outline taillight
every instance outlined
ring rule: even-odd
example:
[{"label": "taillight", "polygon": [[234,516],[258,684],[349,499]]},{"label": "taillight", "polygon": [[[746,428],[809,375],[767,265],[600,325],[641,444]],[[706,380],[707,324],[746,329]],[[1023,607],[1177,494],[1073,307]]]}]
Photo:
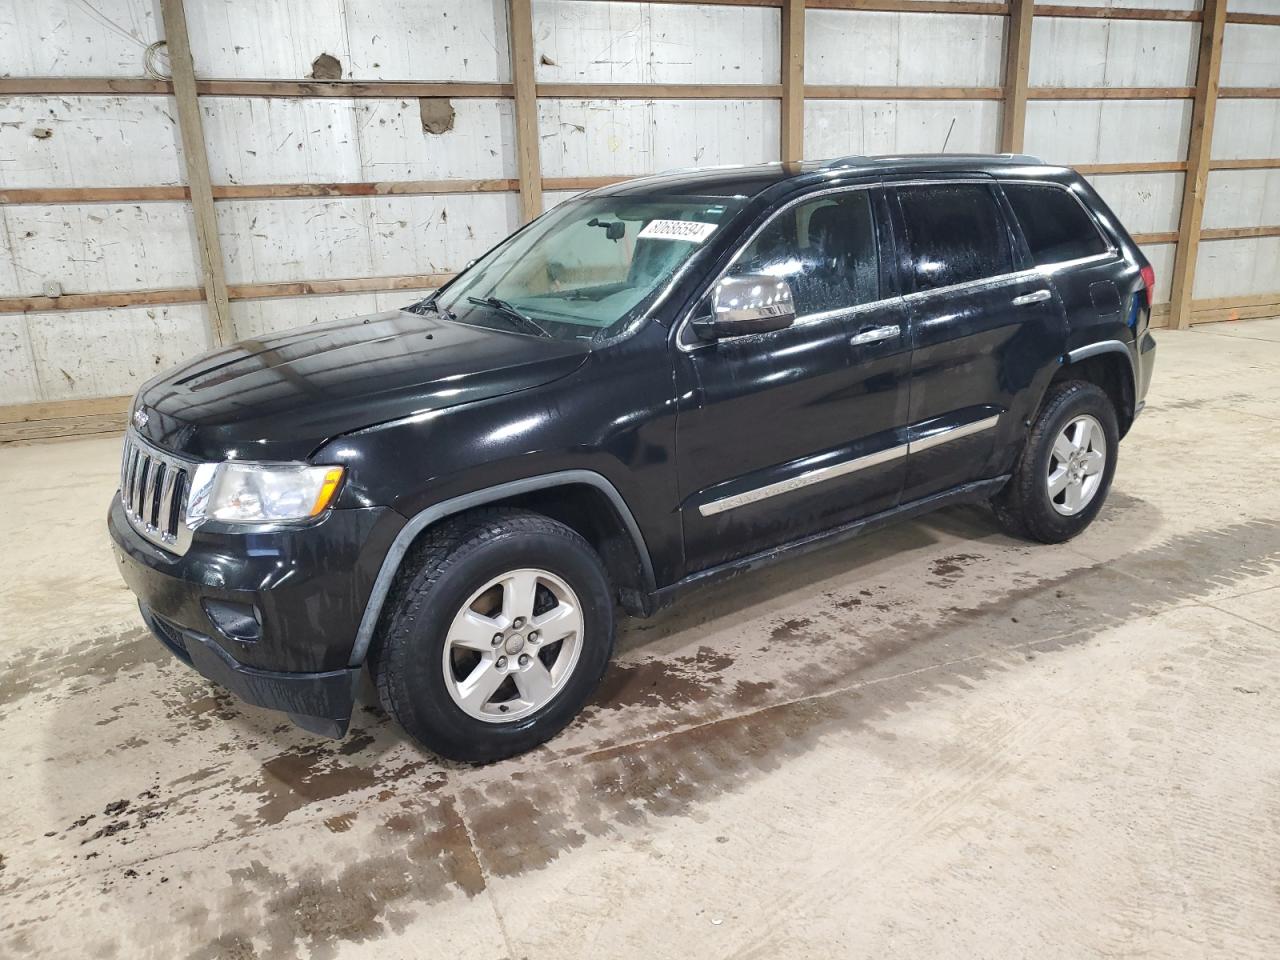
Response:
[{"label": "taillight", "polygon": [[1142,267],[1140,271],[1141,278],[1146,290],[1148,306],[1154,305],[1154,297],[1155,275],[1154,268],[1149,264]]}]

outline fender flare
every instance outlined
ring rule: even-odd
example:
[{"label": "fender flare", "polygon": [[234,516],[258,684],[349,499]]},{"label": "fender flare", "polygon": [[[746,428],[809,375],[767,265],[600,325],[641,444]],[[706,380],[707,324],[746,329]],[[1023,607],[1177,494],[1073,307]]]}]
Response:
[{"label": "fender flare", "polygon": [[425,528],[450,516],[511,497],[549,488],[574,484],[586,484],[604,494],[614,507],[630,535],[640,560],[646,584],[650,592],[656,589],[651,557],[640,529],[630,509],[616,487],[601,474],[586,469],[571,469],[516,480],[470,492],[429,506],[412,517],[397,535],[383,560],[362,617],[348,663],[353,667],[360,666],[366,658],[380,614],[403,559],[413,541]]},{"label": "fender flare", "polygon": [[1074,363],[1095,356],[1107,353],[1116,352],[1122,353],[1128,361],[1128,366],[1131,378],[1131,385],[1136,394],[1138,382],[1137,377],[1137,365],[1132,351],[1127,344],[1118,340],[1105,340],[1089,344],[1072,350],[1065,355],[1065,363]]}]

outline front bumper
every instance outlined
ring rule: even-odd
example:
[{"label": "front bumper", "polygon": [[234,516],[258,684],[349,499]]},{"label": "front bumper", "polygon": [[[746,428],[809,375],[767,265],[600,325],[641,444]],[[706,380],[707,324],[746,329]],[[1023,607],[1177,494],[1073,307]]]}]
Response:
[{"label": "front bumper", "polygon": [[203,675],[249,703],[287,712],[298,725],[329,737],[345,735],[355,698],[361,665],[349,663],[353,644],[379,566],[404,519],[385,507],[333,511],[317,523],[249,533],[208,526],[198,529],[187,552],[177,557],[151,544],[132,529],[117,495],[113,500],[107,521],[121,575],[138,599],[145,623],[169,649]]}]

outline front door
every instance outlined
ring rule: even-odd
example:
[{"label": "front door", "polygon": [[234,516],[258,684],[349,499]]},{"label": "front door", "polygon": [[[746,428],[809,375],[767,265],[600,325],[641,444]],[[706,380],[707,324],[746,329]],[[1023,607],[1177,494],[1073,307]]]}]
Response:
[{"label": "front door", "polygon": [[910,450],[902,502],[910,502],[967,482],[990,478],[1008,467],[1000,459],[1025,432],[1025,403],[1035,381],[1063,349],[1064,331],[1061,304],[1050,282],[1022,259],[992,185],[986,182],[943,182],[897,186],[901,259],[906,285],[913,346],[910,411]]},{"label": "front door", "polygon": [[774,332],[706,343],[695,340],[686,326],[674,347],[677,395],[677,455],[688,573],[705,569],[896,505],[904,474],[910,348],[902,299],[895,296],[880,251],[889,241],[882,193],[874,188],[829,191],[785,206],[751,240],[729,268],[728,275],[762,274],[786,278],[792,287],[797,317],[792,327]]}]

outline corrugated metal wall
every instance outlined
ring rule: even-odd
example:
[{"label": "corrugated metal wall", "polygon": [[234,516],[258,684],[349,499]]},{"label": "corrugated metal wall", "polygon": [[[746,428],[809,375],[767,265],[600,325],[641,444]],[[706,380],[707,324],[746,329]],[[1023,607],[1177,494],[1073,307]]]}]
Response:
[{"label": "corrugated metal wall", "polygon": [[[429,278],[454,271],[520,224],[516,124],[510,95],[450,97],[453,114],[424,129],[424,109],[448,110],[413,96],[266,96],[256,87],[251,95],[202,95],[199,102],[214,187],[370,184],[367,196],[225,196],[215,204],[235,333],[242,337],[410,302],[416,293],[400,289],[297,297],[264,285],[380,277]],[[161,92],[0,94],[0,406],[122,396],[149,375],[210,345],[191,205],[177,189],[141,200],[138,188],[181,188],[186,176],[173,96]],[[755,84],[753,100],[730,88],[722,99],[556,95],[538,99],[536,124],[546,207],[576,192],[555,187],[676,167],[780,159],[781,10],[760,5],[533,0],[534,74],[538,84]],[[861,153],[999,150],[1007,20],[1002,4],[983,14],[826,8],[860,4],[818,1],[805,14],[804,81],[815,86],[975,88],[979,99],[871,98],[811,95],[804,105],[804,154],[810,158]],[[301,81],[322,53],[337,59],[343,80],[512,84],[506,0],[187,0],[186,11],[198,79]],[[1186,90],[1177,96],[1130,99],[1051,99],[1041,89],[1027,105],[1025,150],[1051,161],[1085,165],[1145,164],[1139,172],[1090,174],[1093,182],[1147,247],[1167,299],[1183,185],[1187,153],[1193,101]],[[147,48],[163,36],[158,0],[0,0],[0,83],[9,78],[144,79]],[[1196,81],[1199,22],[1060,16],[1034,18],[1029,85],[1044,88],[1191,88]],[[1280,156],[1280,24],[1228,22],[1223,43],[1221,85],[1275,90],[1218,103],[1212,155],[1215,161],[1263,161]],[[1280,292],[1280,229],[1270,235],[1203,240],[1193,290],[1199,300]],[[1206,230],[1280,225],[1280,168],[1213,169],[1203,218]],[[40,301],[50,283],[63,295],[177,291],[171,301],[77,309],[74,300]],[[121,187],[123,200],[37,202],[13,191]],[[380,194],[390,183],[489,180],[482,192]],[[1280,0],[1231,0],[1231,12],[1280,14]],[[1127,6],[1194,12],[1199,0],[1127,0]]]}]

